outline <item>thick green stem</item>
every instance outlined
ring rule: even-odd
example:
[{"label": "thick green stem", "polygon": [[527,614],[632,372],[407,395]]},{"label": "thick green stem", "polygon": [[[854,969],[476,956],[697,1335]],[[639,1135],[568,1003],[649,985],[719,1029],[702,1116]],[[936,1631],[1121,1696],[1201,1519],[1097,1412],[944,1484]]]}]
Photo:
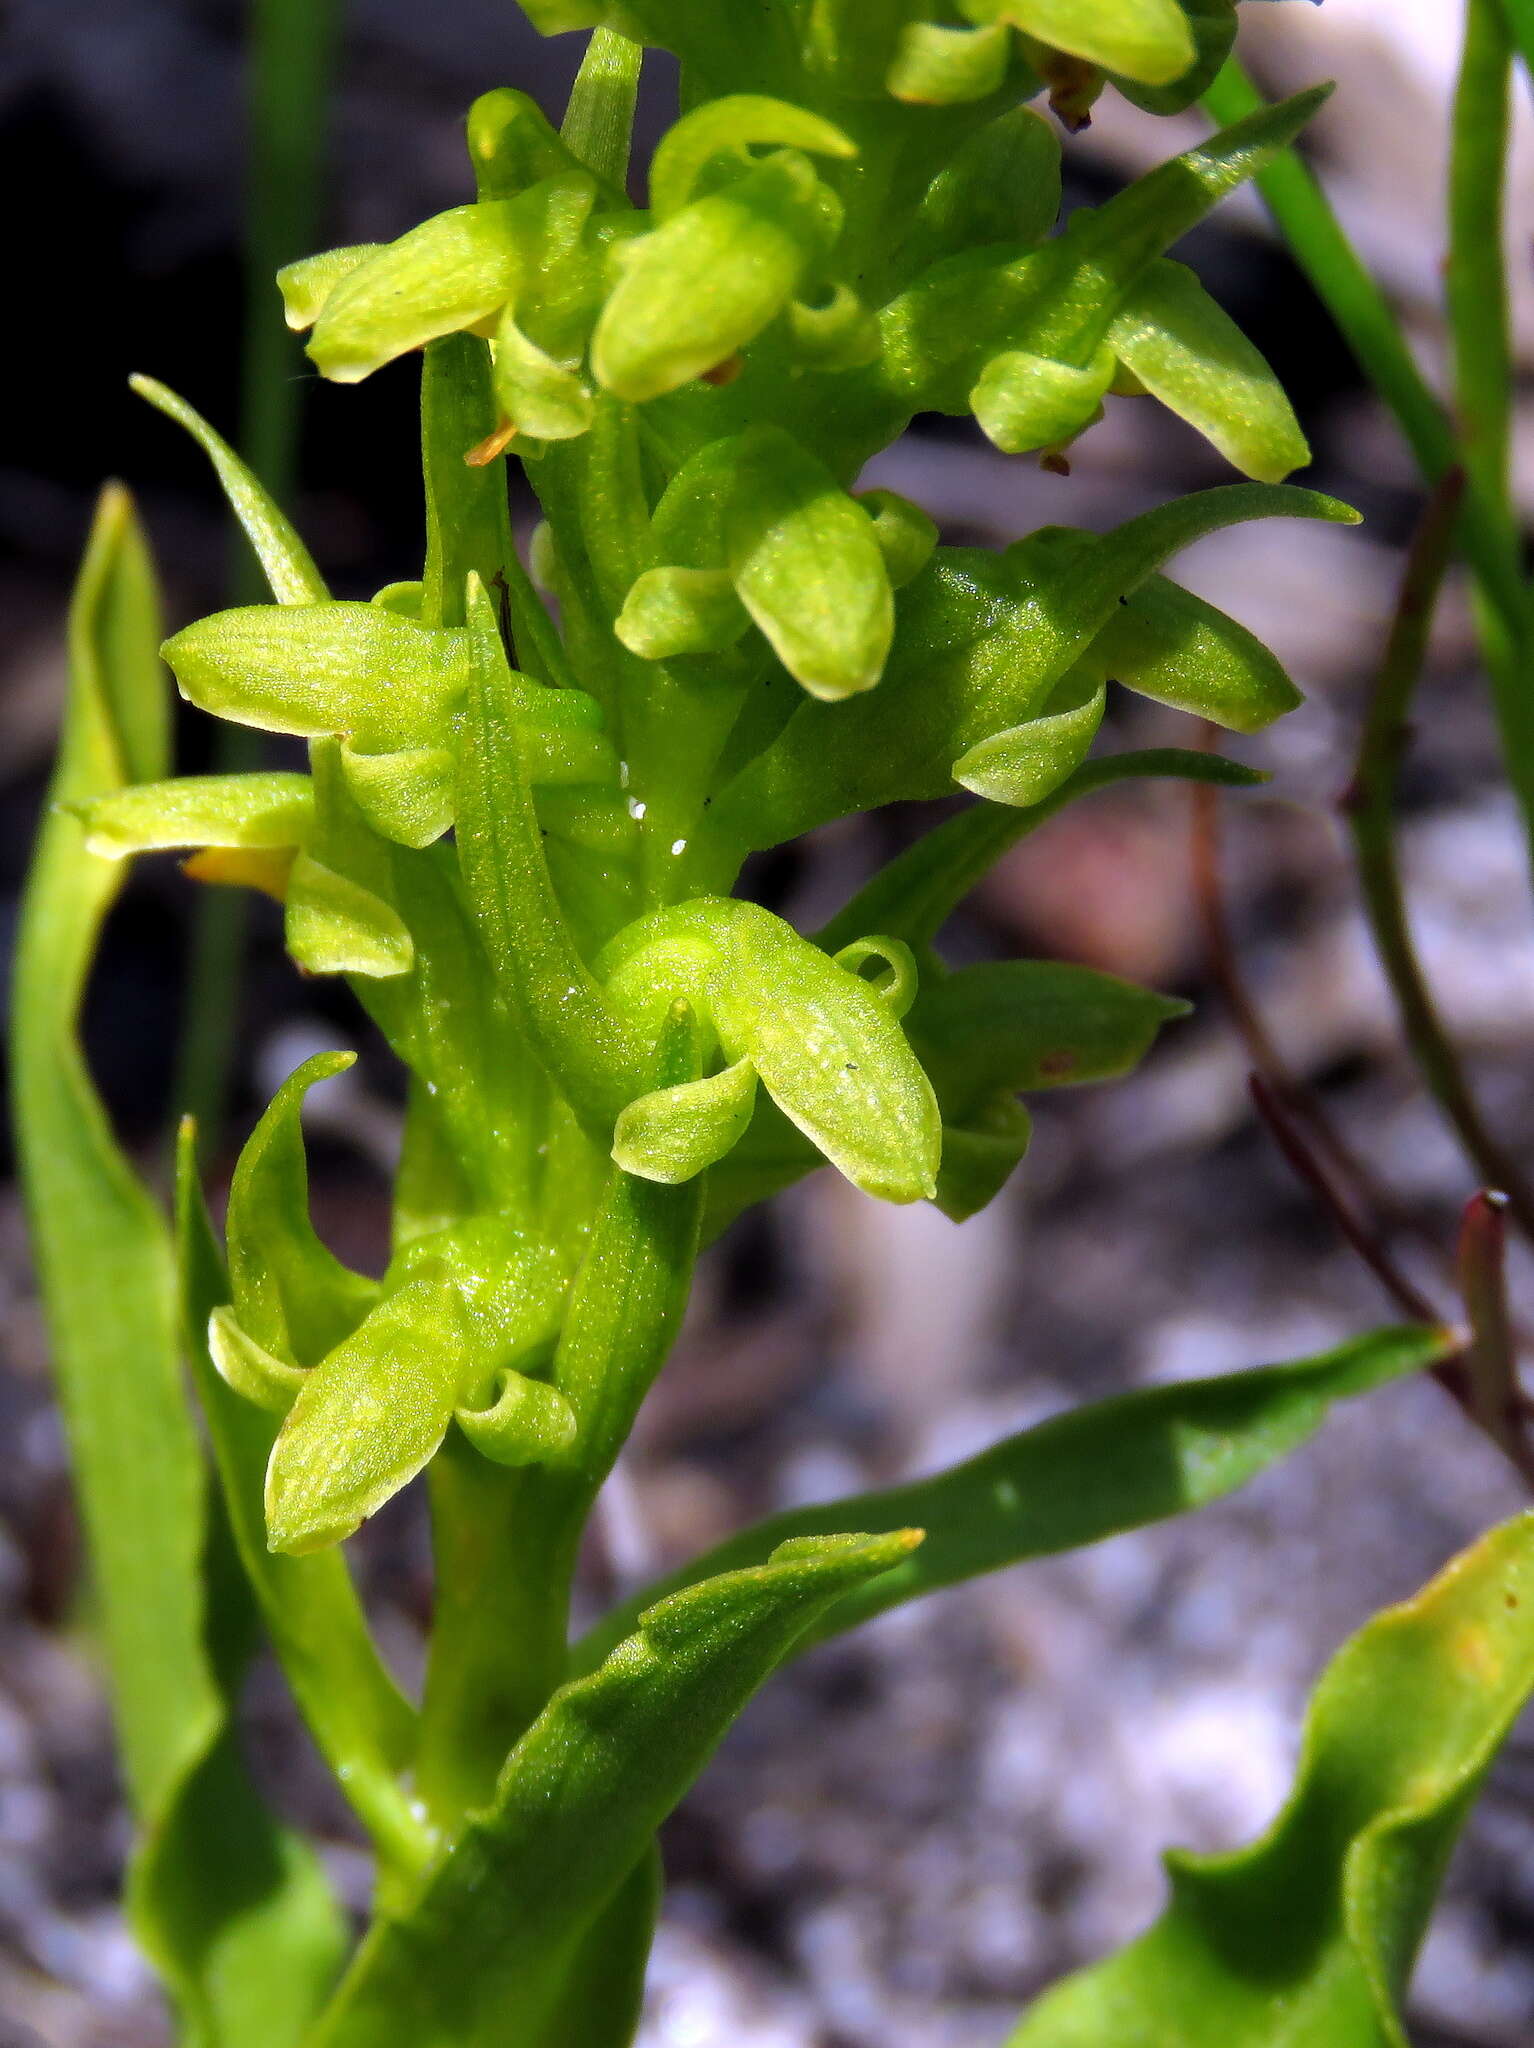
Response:
[{"label": "thick green stem", "polygon": [[535,1468],[510,1471],[489,1462],[454,1431],[430,1466],[436,1594],[416,1772],[416,1789],[434,1826],[451,1836],[466,1813],[487,1804],[505,1756],[565,1676],[570,1579],[579,1532],[566,1517],[550,1514],[549,1484]]},{"label": "thick green stem", "polygon": [[507,1752],[566,1676],[569,1587],[582,1532],[595,1499],[675,1338],[688,1293],[699,1234],[703,1187],[701,1178],[680,1187],[662,1187],[613,1171],[575,1284],[551,1378],[576,1411],[579,1433],[568,1464],[503,1471],[452,1434],[430,1468],[437,1592],[417,1769],[417,1788],[435,1825],[451,1834],[465,1812],[486,1804]]}]

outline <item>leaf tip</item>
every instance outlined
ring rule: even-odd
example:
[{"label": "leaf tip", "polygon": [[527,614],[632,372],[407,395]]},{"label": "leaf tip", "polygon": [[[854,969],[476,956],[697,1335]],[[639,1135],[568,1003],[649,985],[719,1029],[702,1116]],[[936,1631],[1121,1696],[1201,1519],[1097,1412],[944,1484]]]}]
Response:
[{"label": "leaf tip", "polygon": [[302,1556],[333,1546],[354,1534],[366,1517],[350,1511],[338,1512],[336,1502],[325,1497],[327,1489],[304,1483],[304,1474],[293,1472],[283,1454],[286,1425],[274,1445],[267,1469],[263,1506],[268,1552],[275,1555]]}]

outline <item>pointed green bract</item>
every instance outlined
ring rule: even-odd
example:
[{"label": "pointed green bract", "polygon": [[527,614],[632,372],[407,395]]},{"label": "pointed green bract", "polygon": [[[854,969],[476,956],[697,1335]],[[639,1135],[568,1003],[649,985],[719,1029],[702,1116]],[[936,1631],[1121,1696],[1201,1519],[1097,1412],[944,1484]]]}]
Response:
[{"label": "pointed green bract", "polygon": [[274,503],[253,473],[200,414],[169,388],[148,377],[131,377],[131,389],[189,432],[207,456],[279,603],[293,605],[325,602],[330,594],[299,534],[278,505]]},{"label": "pointed green bract", "polygon": [[311,1086],[346,1070],[355,1062],[353,1053],[316,1054],[283,1083],[242,1151],[231,1182],[226,1225],[233,1306],[240,1325],[254,1342],[287,1363],[310,1366],[353,1330],[376,1298],[377,1284],[343,1265],[320,1241],[309,1219],[307,1168],[300,1119],[303,1099]]},{"label": "pointed green bract", "polygon": [[1208,753],[1174,749],[1153,749],[1108,756],[1087,763],[1039,805],[1022,809],[979,803],[943,822],[890,862],[816,935],[817,944],[834,952],[858,932],[877,925],[918,949],[932,945],[951,912],[1007,851],[1070,802],[1122,780],[1173,778],[1237,789],[1259,786],[1265,779],[1260,772]]},{"label": "pointed green bract", "polygon": [[1155,1928],[1126,1950],[1048,1993],[1012,2037],[1015,2048],[1094,2048],[1105,2039],[1140,2048],[1174,2039],[1190,2048],[1266,2048],[1280,2038],[1301,2047],[1408,2048],[1399,2009],[1437,1885],[1472,1798],[1534,1686],[1534,1516],[1523,1515],[1489,1533],[1414,1598],[1373,1618],[1337,1655],[1313,1695],[1295,1790],[1273,1830],[1250,1848],[1223,1856],[1176,1855],[1169,1862],[1173,1902]]},{"label": "pointed green bract", "polygon": [[929,979],[907,1021],[908,1033],[939,1098],[944,1120],[943,1159],[936,1199],[945,1214],[961,1222],[994,1199],[1026,1154],[1031,1126],[1017,1093],[1120,1078],[1139,1065],[1165,1023],[1186,1014],[1189,1007],[1103,973],[1061,962],[1020,960],[988,963]]},{"label": "pointed green bract", "polygon": [[626,1085],[630,1073],[637,1079],[641,1050],[603,996],[580,953],[555,890],[533,804],[526,757],[515,722],[513,686],[492,612],[482,589],[477,588],[471,603],[473,677],[467,708],[458,800],[460,852],[467,896],[490,962],[522,1027],[577,1112],[599,1125],[608,1122],[637,1090]]},{"label": "pointed green bract", "polygon": [[636,41],[609,28],[598,28],[592,35],[573,85],[561,131],[561,143],[615,192],[620,194],[627,184],[643,53]]},{"label": "pointed green bract", "polygon": [[1071,963],[1042,960],[1013,960],[968,967],[927,983],[911,1013],[908,1026],[929,1068],[978,1091],[1001,1085],[1019,1092],[1119,1078],[1137,1066],[1166,1022],[1189,1014],[1187,1002],[1162,996],[1114,976]]},{"label": "pointed green bract", "polygon": [[740,1533],[615,1609],[575,1647],[573,1669],[593,1671],[628,1632],[647,1603],[717,1574],[760,1564],[786,1539],[864,1528],[894,1530],[915,1524],[925,1531],[923,1546],[883,1578],[843,1597],[812,1630],[815,1641],[848,1628],[892,1606],[976,1576],[1084,1545],[1197,1508],[1233,1491],[1312,1436],[1335,1401],[1360,1396],[1399,1377],[1427,1370],[1451,1354],[1454,1339],[1448,1332],[1406,1327],[1377,1331],[1317,1357],[1140,1391],[1077,1407],[989,1448],[959,1466],[907,1485],[790,1510]]},{"label": "pointed green bract", "polygon": [[560,1991],[538,2037],[537,2048],[621,2048],[631,2048],[642,2017],[649,1956],[664,1890],[664,1872],[658,1846],[652,1846],[620,1889],[590,1925],[571,1956]]},{"label": "pointed green bract", "polygon": [[527,2040],[558,1999],[586,1928],[612,1897],[751,1694],[827,1606],[900,1563],[920,1541],[917,1531],[870,1539],[853,1536],[786,1543],[760,1566],[696,1586],[652,1606],[599,1670],[559,1690],[507,1759],[490,1809],[474,1817],[408,1911],[381,1920],[365,1944],[315,2041],[315,2048],[371,2048],[391,2030],[426,2048],[456,2048],[511,2011]]}]

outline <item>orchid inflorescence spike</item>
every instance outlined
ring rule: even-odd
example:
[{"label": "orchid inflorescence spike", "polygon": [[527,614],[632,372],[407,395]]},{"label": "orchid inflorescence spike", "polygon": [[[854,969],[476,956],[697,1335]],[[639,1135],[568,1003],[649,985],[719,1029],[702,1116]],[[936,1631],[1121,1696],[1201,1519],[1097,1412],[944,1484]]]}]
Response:
[{"label": "orchid inflorescence spike", "polygon": [[[111,859],[177,847],[198,880],[256,886],[284,903],[288,948],[306,972],[347,974],[420,1086],[413,1109],[442,1185],[402,1222],[390,1271],[376,1283],[340,1268],[307,1224],[297,1112],[316,1067],[290,1081],[246,1150],[228,1223],[234,1297],[212,1320],[211,1355],[229,1385],[285,1415],[267,1477],[270,1541],[297,1550],[344,1535],[434,1456],[451,1431],[500,1462],[568,1460],[579,1431],[555,1362],[580,1252],[571,1230],[608,1169],[676,1190],[707,1177],[719,1216],[826,1160],[870,1195],[967,1214],[995,1195],[1028,1145],[1019,1091],[1128,1065],[1170,1010],[1104,979],[1032,962],[998,979],[873,930],[831,955],[734,890],[745,857],[862,809],[965,792],[1023,814],[1052,802],[1088,758],[1114,684],[1248,732],[1298,701],[1280,665],[1246,630],[1162,573],[1176,551],[1223,524],[1276,515],[1346,521],[1347,508],[1281,482],[1308,454],[1277,380],[1169,247],[1300,130],[1323,94],[1303,93],[1183,152],[1108,202],[1059,223],[1060,142],[1029,99],[1046,87],[1075,119],[1107,81],[1148,107],[1185,105],[1230,42],[1235,0],[972,0],[924,14],[898,0],[816,0],[755,29],[695,0],[544,1],[537,25],[599,31],[562,133],[519,91],[485,93],[467,120],[475,196],[386,245],[343,248],[290,265],[279,282],[320,373],[350,383],[424,349],[429,562],[367,603],[331,598],[293,528],[204,420],[161,385],[139,387],[203,443],[266,568],[275,598],[187,625],[164,648],[183,695],[217,716],[308,743],[309,768],[134,784],[80,805],[90,850]],[[945,546],[919,505],[858,483],[859,468],[919,411],[969,412],[1003,451],[1056,453],[1119,393],[1150,394],[1189,419],[1250,479],[1153,510],[1109,535],[1046,527],[1001,553]],[[644,208],[630,199],[626,140],[598,104],[631,105],[642,40],[683,61],[684,110],[653,151]],[[511,546],[505,451],[523,462],[544,509],[531,582]],[[691,1016],[684,1068],[658,1081],[657,1048],[676,1002]],[[1048,992],[1052,1060],[1037,1059],[1034,1006]]]}]

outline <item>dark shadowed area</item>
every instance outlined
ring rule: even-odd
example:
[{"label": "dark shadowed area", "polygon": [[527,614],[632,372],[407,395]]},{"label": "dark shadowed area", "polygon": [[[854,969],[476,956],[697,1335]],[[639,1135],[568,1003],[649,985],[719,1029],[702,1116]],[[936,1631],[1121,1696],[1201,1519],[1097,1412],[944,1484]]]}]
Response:
[{"label": "dark shadowed area", "polygon": [[[808,1657],[767,1690],[665,1834],[671,1895],[655,1962],[645,2048],[973,2048],[998,2039],[1041,1984],[1136,1933],[1159,1909],[1163,1848],[1233,1846],[1266,1824],[1291,1776],[1303,1699],[1328,1654],[1378,1605],[1408,1593],[1485,1524],[1520,1504],[1513,1476],[1430,1382],[1347,1405],[1308,1447],[1217,1509],[907,1607]],[[823,1173],[712,1254],[685,1338],[604,1501],[583,1588],[588,1614],[751,1517],[933,1469],[1080,1399],[1310,1353],[1385,1318],[1388,1305],[1252,1118],[1243,1051],[1212,975],[1190,876],[1187,790],[1146,783],[1075,806],[1011,855],[946,939],[954,959],[1046,954],[1110,969],[1195,1001],[1132,1082],[1039,1099],[1033,1153],[1004,1200],[959,1230],[930,1208],[884,1208]],[[98,482],[117,474],[137,492],[161,558],[172,625],[226,601],[232,536],[199,455],[125,386],[142,369],[175,386],[228,432],[236,426],[241,320],[242,5],[227,0],[13,0],[0,33],[0,139],[15,357],[0,463],[0,935],[8,945],[63,689],[62,613]],[[1241,200],[1182,252],[1269,355],[1297,402],[1317,457],[1308,481],[1361,507],[1361,530],[1267,522],[1204,543],[1178,572],[1276,646],[1311,701],[1270,736],[1231,748],[1274,779],[1224,807],[1224,886],[1246,973],[1279,1044],[1392,1194],[1398,1255],[1448,1310],[1441,1258],[1474,1181],[1412,1073],[1367,937],[1337,807],[1419,499],[1408,459],[1307,290]],[[17,1194],[0,1185],[0,2048],[158,2048],[167,2038],[157,1995],[114,1906],[127,1834],[90,1647],[90,1610]],[[1405,788],[1402,851],[1421,948],[1495,1126],[1516,1149],[1534,1139],[1534,946],[1515,810],[1502,784],[1464,593],[1453,590],[1437,628]],[[515,82],[558,106],[577,41],[540,42],[506,0],[349,0],[322,244],[385,239],[470,193],[458,124],[476,91]],[[1324,9],[1251,9],[1250,57],[1271,85],[1342,79],[1316,137],[1317,162],[1428,361],[1442,353],[1434,322],[1445,99],[1435,9],[1343,0]],[[311,1051],[353,1045],[361,1064],[311,1097],[315,1217],[344,1257],[380,1267],[400,1099],[392,1068],[342,987],[297,978],[259,907],[240,990],[235,1102],[222,1171],[274,1086]],[[1000,544],[1045,521],[1100,527],[1228,474],[1216,453],[1151,402],[1116,398],[1058,478],[948,422],[923,423],[869,475],[926,504],[951,540]],[[1418,1979],[1422,2048],[1517,2048],[1534,2038],[1534,1746],[1510,1745],[1461,1851]],[[415,573],[421,542],[411,363],[348,390],[322,386],[294,347],[290,374],[308,380],[298,522],[342,596]],[[92,1002],[91,1051],[114,1114],[147,1163],[163,1150],[193,886],[167,861],[144,863],[113,923]],[[249,1739],[276,1797],[319,1833],[342,1889],[361,1906],[369,1870],[350,1823],[265,1668],[248,1697]],[[899,816],[832,828],[755,876],[764,899],[813,925],[909,833]],[[431,1591],[424,1524],[414,1488],[361,1541],[387,1651],[413,1679]],[[1067,150],[1072,202],[1200,133],[1197,116],[1159,124],[1110,106]],[[1188,720],[1122,697],[1112,745],[1196,745]],[[1534,438],[1525,390],[1519,480],[1534,495]],[[184,718],[183,764],[207,760],[207,729]],[[1518,242],[1534,223],[1523,156]]]}]

